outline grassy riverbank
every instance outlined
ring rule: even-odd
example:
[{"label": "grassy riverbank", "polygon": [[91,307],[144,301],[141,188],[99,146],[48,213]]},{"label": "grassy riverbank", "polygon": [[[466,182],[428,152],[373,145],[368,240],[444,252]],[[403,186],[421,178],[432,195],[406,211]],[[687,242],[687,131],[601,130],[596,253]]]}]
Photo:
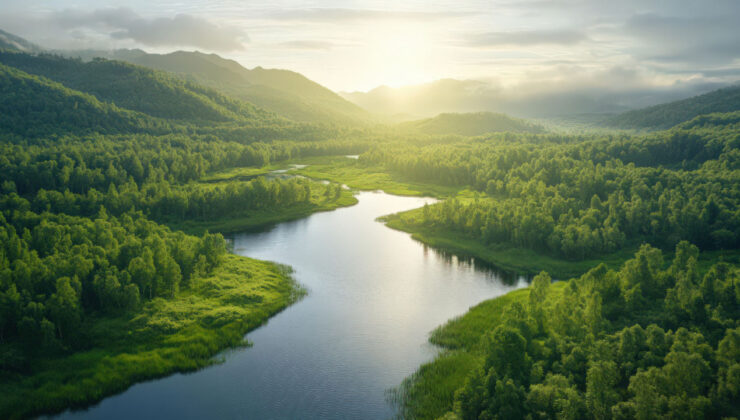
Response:
[{"label": "grassy riverbank", "polygon": [[[459,255],[476,258],[489,263],[501,269],[527,275],[533,275],[544,270],[551,274],[554,278],[565,279],[579,276],[602,262],[611,269],[617,269],[627,260],[632,258],[639,245],[637,242],[616,252],[590,259],[571,261],[548,256],[529,249],[515,247],[505,243],[487,245],[468,238],[460,234],[440,229],[432,229],[415,222],[420,219],[423,209],[415,209],[382,218],[388,227],[412,234],[412,238],[435,248]],[[715,263],[721,261],[740,264],[740,250],[735,250],[703,251],[698,262],[700,272],[704,273]]]},{"label": "grassy riverbank", "polygon": [[409,196],[418,196],[447,197],[456,193],[461,189],[425,183],[408,182],[381,167],[368,165],[360,161],[342,156],[327,156],[302,159],[292,162],[308,165],[303,168],[293,170],[290,172],[316,179],[327,180],[344,184],[353,189],[366,190],[382,190],[390,194]]},{"label": "grassy riverbank", "polygon": [[136,382],[164,376],[176,372],[190,371],[218,362],[212,357],[226,348],[246,345],[244,334],[265,323],[270,317],[298,299],[303,293],[291,277],[289,268],[271,263],[228,254],[222,263],[211,275],[196,280],[191,289],[182,291],[173,299],[155,299],[144,304],[140,310],[116,317],[95,317],[88,321],[85,329],[93,344],[90,349],[53,357],[46,356],[28,361],[30,373],[2,379],[3,391],[0,395],[0,418],[22,418],[36,414],[55,412],[71,407],[83,407],[96,402],[107,396],[123,391]]},{"label": "grassy riverbank", "polygon": [[[484,335],[495,328],[500,322],[505,308],[516,302],[526,306],[530,289],[526,288],[513,291],[499,297],[485,301],[473,307],[464,315],[449,321],[432,332],[429,341],[441,347],[445,350],[432,361],[424,364],[398,387],[390,392],[390,398],[405,415],[413,414],[415,418],[434,419],[442,416],[452,409],[455,391],[462,387],[470,372],[484,365],[485,351],[482,347]],[[566,286],[566,282],[557,282],[552,284],[550,292],[553,296],[560,295]]]},{"label": "grassy riverbank", "polygon": [[318,212],[329,211],[342,207],[352,206],[358,202],[350,190],[342,190],[340,197],[326,197],[322,195],[314,195],[311,202],[282,207],[252,211],[248,211],[228,217],[215,220],[177,220],[170,222],[164,221],[172,230],[181,230],[189,234],[200,235],[206,231],[217,232],[225,234],[250,231],[258,231],[282,222],[296,220]]},{"label": "grassy riverbank", "polygon": [[498,244],[486,245],[456,233],[437,229],[430,229],[421,225],[414,223],[414,219],[420,216],[421,209],[415,209],[410,211],[385,217],[386,225],[391,228],[406,232],[411,233],[413,238],[432,247],[456,254],[476,258],[489,263],[501,269],[527,275],[533,275],[543,270],[549,272],[554,278],[565,279],[580,275],[602,262],[611,268],[617,267],[632,256],[637,247],[625,249],[619,252],[595,259],[591,259],[579,261],[568,261],[544,255],[528,249],[513,247],[506,244]]}]

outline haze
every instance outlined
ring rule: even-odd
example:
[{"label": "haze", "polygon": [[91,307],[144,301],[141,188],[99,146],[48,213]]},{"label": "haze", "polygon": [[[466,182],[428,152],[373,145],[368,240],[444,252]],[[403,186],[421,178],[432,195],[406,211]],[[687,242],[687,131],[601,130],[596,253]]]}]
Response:
[{"label": "haze", "polygon": [[179,49],[213,52],[236,60],[247,67],[270,67],[294,70],[336,91],[365,91],[381,85],[396,87],[447,78],[482,80],[497,88],[524,91],[550,89],[566,83],[572,86],[618,86],[631,89],[649,89],[734,82],[740,74],[740,24],[740,3],[733,1],[628,1],[618,2],[567,0],[541,1],[350,1],[284,1],[260,2],[183,0],[178,2],[112,1],[78,1],[4,0],[0,27],[44,46],[62,49],[94,49],[141,48],[151,52],[167,52]]}]

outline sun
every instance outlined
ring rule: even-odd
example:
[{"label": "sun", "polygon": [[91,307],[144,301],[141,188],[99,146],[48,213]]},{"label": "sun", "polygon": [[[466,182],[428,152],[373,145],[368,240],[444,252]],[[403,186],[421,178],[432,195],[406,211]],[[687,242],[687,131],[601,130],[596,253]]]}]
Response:
[{"label": "sun", "polygon": [[368,58],[377,73],[378,80],[383,80],[383,84],[394,87],[419,83],[427,79],[430,74],[432,57],[431,52],[432,44],[430,35],[423,26],[400,22],[384,23],[373,27],[369,38],[368,53]]}]

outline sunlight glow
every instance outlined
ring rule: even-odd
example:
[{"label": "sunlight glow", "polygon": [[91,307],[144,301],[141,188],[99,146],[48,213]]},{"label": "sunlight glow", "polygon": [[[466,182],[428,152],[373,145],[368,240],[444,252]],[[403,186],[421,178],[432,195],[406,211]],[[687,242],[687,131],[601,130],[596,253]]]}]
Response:
[{"label": "sunlight glow", "polygon": [[433,63],[431,51],[432,47],[431,34],[421,25],[412,25],[407,22],[387,22],[369,28],[367,54],[366,62],[371,63],[380,80],[383,80],[386,85],[393,87],[397,87],[410,84],[420,83],[427,80],[432,74],[429,70]]}]

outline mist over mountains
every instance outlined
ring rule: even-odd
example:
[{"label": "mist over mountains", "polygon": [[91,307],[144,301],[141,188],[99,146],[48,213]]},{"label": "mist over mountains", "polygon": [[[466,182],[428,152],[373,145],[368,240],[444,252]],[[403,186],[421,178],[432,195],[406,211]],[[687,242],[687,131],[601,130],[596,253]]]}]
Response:
[{"label": "mist over mountains", "polygon": [[[103,59],[124,62],[168,73],[180,80],[209,88],[225,96],[251,104],[286,119],[302,123],[323,123],[345,125],[391,123],[429,118],[442,114],[475,114],[435,120],[436,125],[443,121],[446,130],[462,132],[496,131],[509,125],[490,113],[505,114],[521,118],[539,118],[631,129],[649,129],[666,128],[705,113],[739,110],[736,88],[728,84],[701,79],[691,82],[661,86],[651,84],[636,73],[617,68],[602,76],[575,74],[571,77],[560,76],[562,83],[535,81],[515,87],[504,87],[492,81],[443,79],[427,83],[396,88],[381,86],[366,92],[335,92],[291,70],[258,68],[248,69],[233,60],[197,51],[179,51],[163,54],[154,54],[138,49],[98,50],[47,50],[20,37],[0,30],[0,49],[33,55],[62,56],[88,62]],[[645,107],[652,115],[645,121],[638,121]],[[64,81],[65,85],[76,89],[74,78]],[[66,77],[72,77],[82,68],[89,70],[91,66],[83,66]],[[720,92],[709,96],[693,98],[709,92]],[[472,129],[461,128],[468,123],[474,125]]]},{"label": "mist over mountains", "polygon": [[722,83],[701,83],[678,85],[662,88],[644,86],[620,87],[581,86],[547,87],[541,90],[527,89],[502,88],[483,81],[444,79],[425,84],[395,88],[382,86],[367,92],[340,92],[343,97],[370,111],[402,120],[428,117],[447,112],[501,112],[521,117],[535,118],[542,117],[560,117],[579,114],[615,114],[630,110],[686,98],[711,91],[727,85]]}]

